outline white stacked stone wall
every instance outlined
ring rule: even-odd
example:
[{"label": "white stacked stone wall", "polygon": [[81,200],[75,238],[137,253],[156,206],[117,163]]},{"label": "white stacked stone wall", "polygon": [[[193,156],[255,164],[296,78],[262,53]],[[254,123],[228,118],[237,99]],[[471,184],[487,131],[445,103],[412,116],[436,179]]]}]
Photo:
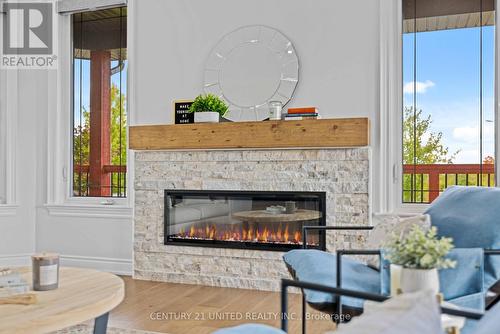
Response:
[{"label": "white stacked stone wall", "polygon": [[[208,190],[287,191],[326,191],[327,225],[368,225],[370,213],[369,200],[369,170],[370,148],[347,148],[343,149],[272,150],[220,150],[214,151],[144,151],[135,153],[135,182],[134,278],[179,283],[278,291],[281,278],[290,276],[282,260],[283,252],[164,245],[164,189]],[[363,232],[328,233],[327,244],[330,250],[337,248],[362,248],[365,236]]]}]

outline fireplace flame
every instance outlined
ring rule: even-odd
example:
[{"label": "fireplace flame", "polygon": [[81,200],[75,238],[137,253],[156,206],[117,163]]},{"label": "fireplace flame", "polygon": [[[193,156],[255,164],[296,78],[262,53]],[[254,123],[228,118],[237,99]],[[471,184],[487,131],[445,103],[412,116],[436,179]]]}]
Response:
[{"label": "fireplace flame", "polygon": [[302,234],[300,230],[289,231],[289,227],[288,225],[283,228],[280,223],[278,226],[248,226],[218,225],[208,223],[202,226],[191,226],[188,231],[182,230],[174,236],[181,238],[208,240],[231,241],[271,243],[302,244]]},{"label": "fireplace flame", "polygon": [[296,243],[300,243],[301,241],[301,233],[297,231],[294,234],[294,240]]}]

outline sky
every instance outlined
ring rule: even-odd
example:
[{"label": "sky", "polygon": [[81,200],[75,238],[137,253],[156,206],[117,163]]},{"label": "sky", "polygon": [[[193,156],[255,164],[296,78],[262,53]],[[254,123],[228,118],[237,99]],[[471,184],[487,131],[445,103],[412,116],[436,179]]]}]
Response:
[{"label": "sky", "polygon": [[[479,163],[485,156],[494,156],[494,123],[489,121],[494,121],[494,26],[483,27],[482,58],[480,52],[480,28],[472,28],[425,32],[414,34],[403,34],[403,101],[405,106],[412,106],[415,93],[417,109],[422,109],[424,115],[431,115],[432,121],[431,127],[433,132],[442,132],[444,145],[448,147],[450,153],[459,151],[453,163]],[[480,125],[480,63],[481,57],[483,66],[483,86],[482,91],[484,120],[483,125],[483,158],[479,155],[480,137],[479,133]],[[416,37],[416,78],[414,78],[414,41]],[[412,92],[416,81],[416,92]]]}]

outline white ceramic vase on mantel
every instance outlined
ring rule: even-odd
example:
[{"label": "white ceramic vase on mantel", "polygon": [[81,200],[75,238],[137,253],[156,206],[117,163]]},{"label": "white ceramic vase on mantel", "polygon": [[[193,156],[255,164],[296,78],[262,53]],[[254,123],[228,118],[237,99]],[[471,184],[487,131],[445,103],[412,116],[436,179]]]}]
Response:
[{"label": "white ceramic vase on mantel", "polygon": [[205,112],[195,112],[194,115],[194,122],[197,123],[218,123],[219,121],[219,113],[217,112],[207,111]]},{"label": "white ceramic vase on mantel", "polygon": [[409,293],[424,290],[432,290],[435,294],[439,294],[439,278],[437,269],[421,269],[405,268],[401,268],[400,285],[402,293]]}]

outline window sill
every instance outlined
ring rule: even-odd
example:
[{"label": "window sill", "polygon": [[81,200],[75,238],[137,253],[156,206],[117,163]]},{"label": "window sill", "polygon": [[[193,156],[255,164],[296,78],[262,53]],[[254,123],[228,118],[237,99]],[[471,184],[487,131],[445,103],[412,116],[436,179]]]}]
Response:
[{"label": "window sill", "polygon": [[46,204],[45,207],[50,215],[55,216],[70,217],[93,218],[103,218],[126,219],[131,219],[133,216],[133,210],[130,206],[116,205],[105,205],[77,204]]},{"label": "window sill", "polygon": [[428,209],[430,205],[428,204],[412,204],[407,203],[403,204],[399,204],[399,206],[395,209],[393,213],[403,216],[409,216],[422,214]]},{"label": "window sill", "polygon": [[16,204],[0,204],[0,217],[11,216],[15,216],[17,213],[17,208],[20,206]]}]

